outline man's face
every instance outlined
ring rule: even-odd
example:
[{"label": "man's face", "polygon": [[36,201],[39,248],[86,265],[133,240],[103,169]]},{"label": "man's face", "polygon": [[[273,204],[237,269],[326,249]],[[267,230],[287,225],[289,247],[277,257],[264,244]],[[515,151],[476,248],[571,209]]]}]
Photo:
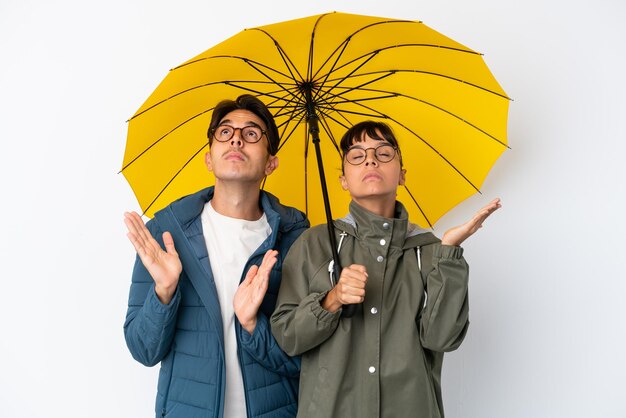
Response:
[{"label": "man's face", "polygon": [[[397,189],[398,185],[403,185],[405,180],[405,171],[401,167],[399,154],[396,152],[394,158],[387,162],[380,162],[375,155],[375,149],[383,145],[391,145],[386,141],[376,140],[364,134],[362,142],[353,142],[351,148],[356,147],[367,150],[365,158],[357,165],[350,164],[344,156],[343,167],[344,173],[340,178],[343,189],[349,191],[352,198],[358,203],[363,199],[388,199],[395,202]],[[385,159],[383,155],[380,158]]]},{"label": "man's face", "polygon": [[[217,181],[231,181],[260,183],[265,176],[270,174],[278,167],[278,160],[276,156],[271,156],[268,151],[268,139],[265,134],[257,143],[250,143],[243,140],[241,129],[236,129],[233,136],[228,142],[220,142],[214,139],[210,149],[205,156],[205,161],[209,171],[212,171]],[[229,113],[220,121],[219,125],[227,125],[234,128],[244,128],[248,126],[259,126],[264,132],[268,129],[263,121],[252,112],[245,110],[236,110]]]}]

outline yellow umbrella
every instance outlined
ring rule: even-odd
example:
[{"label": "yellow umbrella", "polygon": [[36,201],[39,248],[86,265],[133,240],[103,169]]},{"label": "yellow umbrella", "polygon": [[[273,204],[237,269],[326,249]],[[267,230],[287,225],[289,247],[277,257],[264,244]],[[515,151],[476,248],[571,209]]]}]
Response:
[{"label": "yellow umbrella", "polygon": [[382,120],[392,126],[402,148],[404,165],[407,170],[406,187],[400,189],[398,198],[406,205],[413,221],[425,227],[431,226],[447,211],[479,189],[492,165],[507,147],[506,126],[509,99],[487,67],[480,54],[418,22],[340,13],[329,13],[245,30],[173,69],[129,121],[127,141],[122,170],[147,217],[175,199],[211,184],[214,180],[204,165],[203,156],[208,147],[206,134],[213,107],[222,99],[235,97],[246,92],[256,95],[273,110],[281,136],[278,170],[266,179],[264,188],[278,196],[283,203],[305,210],[313,225],[325,222],[318,162],[310,146],[317,140],[320,154],[326,166],[328,190],[333,213],[344,216],[350,196],[338,184],[342,167],[337,142],[349,126],[366,119]]}]

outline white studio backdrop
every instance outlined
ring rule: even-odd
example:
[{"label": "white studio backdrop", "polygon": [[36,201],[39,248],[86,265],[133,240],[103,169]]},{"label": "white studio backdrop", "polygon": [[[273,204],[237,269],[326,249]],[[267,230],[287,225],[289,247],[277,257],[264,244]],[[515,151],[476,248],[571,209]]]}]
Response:
[{"label": "white studio backdrop", "polygon": [[625,139],[626,4],[623,0],[431,1],[341,1],[291,2],[111,1],[107,2],[0,0],[0,178],[3,195],[0,214],[3,223],[0,250],[3,294],[0,304],[0,417],[152,417],[158,368],[148,369],[133,361],[126,348],[122,331],[134,253],[125,235],[122,212],[139,208],[120,171],[128,119],[172,67],[245,28],[332,11],[418,20],[481,53],[510,97],[509,149],[496,164],[479,194],[460,204],[434,227],[437,234],[466,219],[493,197],[500,196],[504,205],[464,247],[471,269],[469,334],[460,349],[445,358],[443,380],[445,408],[449,418],[625,417],[626,362],[623,302],[626,286],[622,257],[625,232],[623,214],[626,201]]}]

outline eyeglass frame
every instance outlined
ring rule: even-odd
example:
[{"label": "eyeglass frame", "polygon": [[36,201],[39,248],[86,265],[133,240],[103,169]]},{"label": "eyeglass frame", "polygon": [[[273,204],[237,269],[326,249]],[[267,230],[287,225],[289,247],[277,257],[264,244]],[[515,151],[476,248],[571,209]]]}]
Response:
[{"label": "eyeglass frame", "polygon": [[[362,164],[366,161],[367,157],[367,151],[374,150],[374,158],[380,163],[387,163],[393,161],[396,155],[400,155],[400,151],[398,147],[396,147],[389,143],[379,144],[377,147],[372,147],[364,148],[360,146],[356,145],[351,147],[345,152],[344,156],[344,160],[353,166],[358,166]],[[348,154],[354,149],[358,149],[364,151],[364,158],[361,162],[357,163],[352,163],[348,158]],[[383,147],[390,147],[394,151],[393,155],[389,160],[383,161],[379,158],[377,150]]]},{"label": "eyeglass frame", "polygon": [[[260,141],[264,135],[267,137],[267,131],[262,129],[259,125],[255,124],[249,125],[242,127],[235,127],[231,125],[227,124],[220,124],[212,129],[211,129],[209,133],[212,138],[221,143],[227,142],[233,139],[236,131],[239,130],[240,134],[239,135],[241,139],[245,142],[249,144],[254,144],[260,142]],[[243,130],[250,128],[260,129],[261,133],[258,140],[252,141],[247,140],[243,134]],[[233,129],[231,136],[225,140],[221,140],[216,137],[216,131],[221,127],[227,127]]]}]

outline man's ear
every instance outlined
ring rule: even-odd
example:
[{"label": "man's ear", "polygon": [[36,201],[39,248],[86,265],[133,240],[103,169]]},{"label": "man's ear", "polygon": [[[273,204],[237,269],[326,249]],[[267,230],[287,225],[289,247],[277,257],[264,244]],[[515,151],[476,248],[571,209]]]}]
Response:
[{"label": "man's ear", "polygon": [[343,189],[343,190],[347,191],[348,189],[348,184],[346,179],[344,175],[341,175],[339,178],[341,185]]},{"label": "man's ear", "polygon": [[402,169],[400,173],[399,179],[399,183],[397,183],[401,186],[404,185],[406,180],[405,177],[406,173],[406,169]]},{"label": "man's ear", "polygon": [[212,164],[210,150],[205,153],[205,165],[206,165],[208,170],[212,172]]},{"label": "man's ear", "polygon": [[279,164],[278,156],[274,155],[270,155],[266,164],[265,173],[265,175],[268,175],[275,171]]}]

